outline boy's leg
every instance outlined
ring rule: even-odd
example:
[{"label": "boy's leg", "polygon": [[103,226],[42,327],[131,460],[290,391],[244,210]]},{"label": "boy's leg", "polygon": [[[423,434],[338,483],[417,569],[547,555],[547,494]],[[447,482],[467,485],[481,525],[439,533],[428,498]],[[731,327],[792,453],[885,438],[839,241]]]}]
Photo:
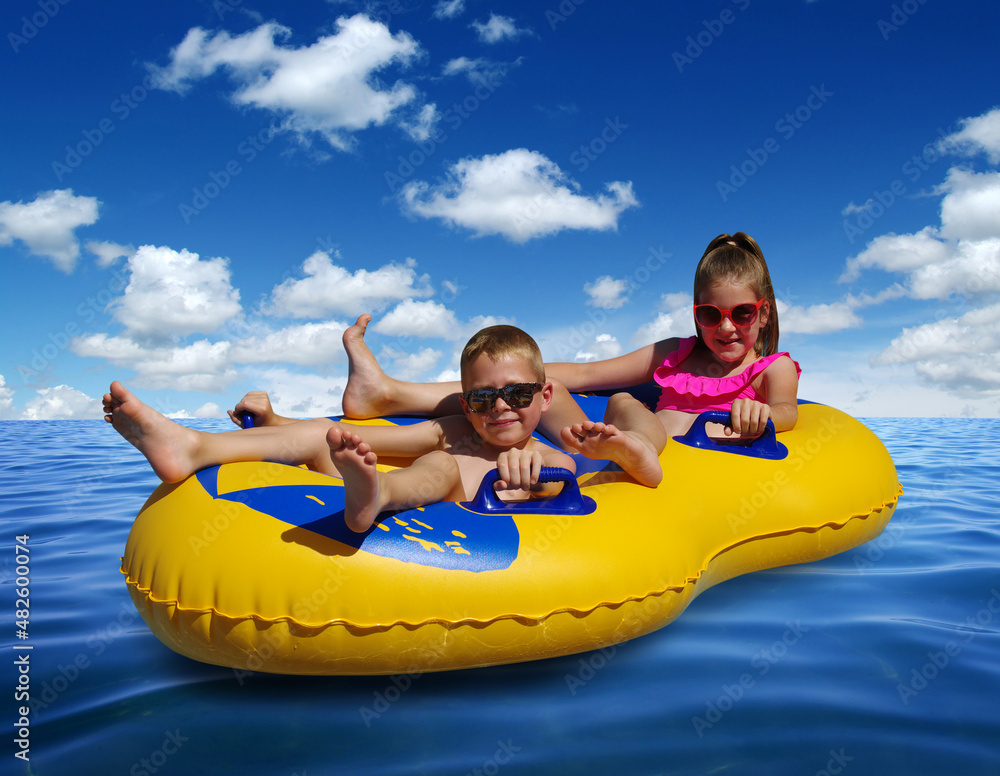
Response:
[{"label": "boy's leg", "polygon": [[344,426],[334,425],[328,432],[326,437],[330,457],[343,477],[345,486],[345,521],[348,527],[359,533],[368,530],[382,511],[419,506],[440,501],[464,499],[465,494],[458,465],[454,458],[444,451],[433,451],[415,460],[409,467],[383,472],[377,470],[377,456],[360,436]]},{"label": "boy's leg", "polygon": [[105,419],[128,441],[144,454],[157,476],[165,482],[178,482],[198,470],[209,466],[240,461],[273,461],[295,465],[303,464],[327,474],[338,474],[330,459],[324,433],[334,423],[326,419],[316,419],[288,425],[219,433],[202,432],[179,425],[143,403],[116,380],[104,398]]},{"label": "boy's leg", "polygon": [[462,410],[458,398],[461,388],[460,382],[436,383],[414,383],[397,380],[386,375],[363,339],[371,315],[363,314],[344,332],[343,343],[349,359],[349,375],[342,402],[344,414],[348,418],[366,419],[391,414],[410,413],[437,416],[461,414]]},{"label": "boy's leg", "polygon": [[659,419],[640,402],[627,393],[618,393],[609,399],[604,422],[598,423],[587,421],[570,425],[562,429],[562,440],[567,447],[577,451],[590,458],[605,458],[613,461],[641,484],[656,488],[662,479],[662,469],[659,462],[659,454],[665,446],[667,439],[666,433]]}]

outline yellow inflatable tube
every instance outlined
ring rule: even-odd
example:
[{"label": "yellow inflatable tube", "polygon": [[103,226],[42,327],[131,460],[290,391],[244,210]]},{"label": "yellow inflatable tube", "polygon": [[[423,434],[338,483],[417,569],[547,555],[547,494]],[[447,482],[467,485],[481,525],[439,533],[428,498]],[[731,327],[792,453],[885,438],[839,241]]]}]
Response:
[{"label": "yellow inflatable tube", "polygon": [[796,429],[778,435],[771,457],[759,457],[697,441],[670,439],[661,457],[665,479],[657,490],[639,486],[612,466],[578,474],[580,498],[541,514],[542,501],[516,511],[490,513],[484,504],[443,504],[383,516],[366,535],[353,534],[343,525],[340,481],[302,469],[266,463],[231,464],[199,472],[180,484],[159,486],[139,513],[128,539],[121,568],[134,604],[154,634],[170,648],[195,660],[242,670],[292,674],[408,674],[519,662],[598,649],[655,631],[673,621],[704,589],[744,573],[831,556],[879,536],[902,493],[892,461],[881,442],[860,422],[826,405],[802,404]]}]

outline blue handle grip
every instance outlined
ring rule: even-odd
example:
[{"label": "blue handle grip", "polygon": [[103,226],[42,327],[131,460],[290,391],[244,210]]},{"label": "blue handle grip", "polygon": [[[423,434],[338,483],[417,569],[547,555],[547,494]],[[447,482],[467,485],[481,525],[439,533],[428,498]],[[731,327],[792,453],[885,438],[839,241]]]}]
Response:
[{"label": "blue handle grip", "polygon": [[254,428],[255,426],[255,416],[253,413],[244,411],[238,414],[243,429]]},{"label": "blue handle grip", "polygon": [[574,474],[567,469],[558,467],[541,467],[539,483],[564,482],[564,486],[561,492],[551,499],[511,503],[502,501],[493,487],[499,478],[499,473],[494,469],[485,475],[474,499],[463,504],[468,510],[480,513],[526,514],[589,514],[596,511],[596,503],[592,498],[582,495]]},{"label": "blue handle grip", "polygon": [[775,428],[772,421],[768,419],[764,433],[753,439],[716,440],[709,437],[706,429],[707,423],[716,423],[726,425],[730,423],[730,413],[722,410],[711,410],[700,413],[693,425],[684,436],[673,437],[675,440],[683,444],[701,449],[707,449],[770,460],[781,460],[788,456],[787,446],[777,441]]}]

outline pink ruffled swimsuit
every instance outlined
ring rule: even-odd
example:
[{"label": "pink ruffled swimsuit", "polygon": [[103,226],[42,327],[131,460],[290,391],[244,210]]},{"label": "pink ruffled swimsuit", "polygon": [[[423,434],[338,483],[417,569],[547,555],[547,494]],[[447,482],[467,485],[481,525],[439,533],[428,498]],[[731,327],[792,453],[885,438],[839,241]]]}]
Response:
[{"label": "pink ruffled swimsuit", "polygon": [[[661,396],[655,410],[669,409],[692,413],[698,413],[708,410],[720,410],[729,411],[734,400],[741,398],[762,401],[752,385],[753,380],[770,366],[776,359],[790,355],[786,352],[774,354],[757,360],[739,375],[717,378],[694,375],[681,369],[682,362],[692,353],[698,338],[693,336],[680,341],[679,348],[668,355],[661,366],[654,371],[654,381],[662,387]],[[801,367],[793,360],[798,374],[801,374]]]}]

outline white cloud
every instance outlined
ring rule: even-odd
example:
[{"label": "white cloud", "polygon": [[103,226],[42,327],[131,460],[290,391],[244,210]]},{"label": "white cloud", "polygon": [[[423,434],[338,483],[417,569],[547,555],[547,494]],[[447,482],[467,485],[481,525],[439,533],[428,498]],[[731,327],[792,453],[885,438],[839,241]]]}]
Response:
[{"label": "white cloud", "polygon": [[4,376],[0,373],[0,419],[7,419],[12,418],[14,390],[6,386],[6,382]]},{"label": "white cloud", "polygon": [[461,327],[453,312],[437,302],[406,299],[374,324],[373,330],[387,336],[402,337],[437,337],[451,340],[461,338]]},{"label": "white cloud", "polygon": [[123,294],[112,306],[114,316],[125,326],[131,335],[156,339],[199,332],[208,333],[216,330],[232,317],[240,313],[239,292],[231,286],[228,262],[221,258],[201,260],[197,254],[182,250],[147,245],[140,247],[128,262],[131,274],[130,281]]},{"label": "white cloud", "polygon": [[31,254],[50,258],[58,269],[68,274],[74,270],[79,254],[79,243],[74,233],[78,227],[91,225],[98,220],[99,201],[93,197],[75,196],[70,188],[39,193],[34,201],[27,203],[0,202],[0,245],[11,245],[15,239],[23,242]]},{"label": "white cloud", "polygon": [[609,334],[602,334],[596,336],[593,342],[579,351],[573,359],[577,362],[586,362],[610,359],[622,354],[622,347],[620,342],[613,336]]},{"label": "white cloud", "polygon": [[971,157],[984,152],[992,164],[1000,164],[1000,106],[980,116],[961,120],[962,129],[943,139],[940,147],[946,152],[955,153]]},{"label": "white cloud", "polygon": [[[914,234],[877,236],[859,255],[848,260],[842,280],[856,280],[864,269],[876,268],[905,275],[904,280],[877,294],[847,298],[848,308],[907,297],[920,300],[951,300],[971,308],[958,317],[946,317],[904,329],[873,360],[873,366],[911,366],[917,379],[927,386],[936,386],[969,402],[970,411],[978,411],[983,396],[995,396],[1000,390],[1000,306],[994,302],[1000,290],[1000,174],[996,170],[981,173],[953,167],[935,193],[942,195],[940,226],[928,226]],[[940,142],[941,150],[972,156],[984,151],[994,164],[1000,161],[1000,108],[981,116],[962,120],[963,129]]]},{"label": "white cloud", "polygon": [[947,193],[941,203],[941,235],[946,238],[975,240],[991,237],[1000,237],[1000,172],[978,173],[954,168],[949,171],[947,179],[939,189]]},{"label": "white cloud", "polygon": [[100,401],[92,398],[78,390],[65,385],[60,385],[55,387],[38,390],[36,397],[28,401],[21,414],[21,419],[28,420],[77,419],[92,419],[102,417],[102,405]]},{"label": "white cloud", "polygon": [[943,386],[961,395],[979,396],[984,392],[994,395],[1000,392],[1000,303],[971,311],[958,318],[946,319],[906,329],[872,360],[877,365],[913,363],[917,375],[923,382]]},{"label": "white cloud", "polygon": [[573,181],[553,162],[540,153],[522,149],[515,149],[496,155],[462,159],[450,168],[447,182],[433,187],[423,181],[412,181],[400,190],[401,204],[410,214],[427,218],[440,218],[449,224],[473,230],[477,235],[498,234],[518,243],[567,229],[616,230],[619,215],[625,210],[638,205],[631,182],[614,182],[606,185],[608,194],[592,198],[579,193],[580,186]]},{"label": "white cloud", "polygon": [[619,309],[628,302],[628,285],[626,281],[606,275],[598,278],[592,283],[584,284],[584,290],[589,297],[586,304],[602,309]]},{"label": "white cloud", "polygon": [[520,58],[510,64],[482,58],[470,58],[462,56],[449,61],[442,67],[442,75],[447,76],[465,75],[469,82],[476,86],[485,85],[492,89],[496,89],[504,79],[511,66],[517,67],[521,62]]},{"label": "white cloud", "polygon": [[137,375],[131,382],[140,388],[168,388],[185,391],[222,391],[235,381],[238,375],[232,361],[232,345],[227,341],[211,342],[207,340],[200,340],[185,346],[147,346],[137,343],[128,337],[110,337],[104,333],[76,338],[70,344],[71,351],[82,357],[100,358],[111,362],[118,367],[134,370]]},{"label": "white cloud", "polygon": [[464,12],[465,8],[465,0],[440,0],[435,5],[433,11],[433,17],[440,19],[449,19],[457,16]]},{"label": "white cloud", "polygon": [[399,123],[401,128],[416,142],[424,141],[431,137],[440,118],[440,114],[435,104],[427,104],[421,108],[412,121],[401,119]]},{"label": "white cloud", "polygon": [[951,294],[972,295],[1000,292],[1000,237],[981,241],[962,240],[952,246],[949,255],[942,261],[919,268],[912,273],[909,280],[910,295],[918,299],[947,299]]},{"label": "white cloud", "polygon": [[301,374],[282,369],[271,369],[250,373],[254,384],[261,386],[266,385],[273,406],[278,413],[289,417],[306,418],[341,415],[341,402],[347,376],[336,376],[326,377],[313,374]]},{"label": "white cloud", "polygon": [[481,42],[489,44],[494,44],[506,39],[514,40],[523,35],[531,34],[530,30],[518,28],[512,18],[491,13],[490,19],[486,22],[473,22],[471,26],[475,29]]},{"label": "white cloud", "polygon": [[418,98],[415,87],[400,80],[389,86],[383,83],[385,71],[391,65],[406,66],[422,54],[419,45],[405,31],[393,35],[385,25],[362,14],[336,19],[336,34],[319,38],[315,43],[297,48],[280,45],[292,35],[291,29],[271,22],[236,37],[224,31],[213,33],[194,27],[171,53],[169,66],[153,68],[156,86],[183,93],[195,82],[223,68],[237,87],[231,98],[235,104],[268,110],[284,117],[283,127],[307,139],[312,132],[322,135],[333,147],[344,150],[352,146],[351,133],[375,125],[382,125],[398,116],[400,111]]},{"label": "white cloud", "polygon": [[287,280],[273,289],[270,304],[264,312],[296,318],[324,318],[331,314],[342,314],[356,316],[360,313],[381,310],[389,303],[407,298],[432,296],[433,292],[427,275],[418,276],[415,270],[416,262],[408,258],[404,264],[389,264],[372,271],[361,269],[352,274],[347,269],[333,264],[329,253],[318,251],[304,261],[302,268],[307,278]]},{"label": "white cloud", "polygon": [[90,253],[98,257],[97,261],[97,265],[102,268],[106,268],[112,265],[120,258],[129,258],[135,254],[135,248],[131,245],[125,246],[111,242],[106,242],[88,241],[85,246]]},{"label": "white cloud", "polygon": [[326,365],[344,360],[345,354],[342,344],[342,335],[348,324],[334,321],[293,326],[242,340],[233,344],[231,356],[234,361],[242,364],[265,363],[285,363],[306,366]]},{"label": "white cloud", "polygon": [[677,311],[660,313],[653,321],[639,327],[633,336],[633,344],[639,347],[673,337],[686,337],[694,334],[694,326],[690,310]]},{"label": "white cloud", "polygon": [[891,272],[909,272],[929,264],[941,262],[948,256],[948,245],[938,238],[938,229],[932,227],[926,227],[915,234],[896,235],[892,233],[879,236],[872,240],[860,254],[847,260],[847,266],[839,282],[849,282],[859,278],[862,270],[875,268]]},{"label": "white cloud", "polygon": [[837,302],[829,304],[818,304],[805,307],[787,305],[778,300],[779,322],[780,334],[822,334],[861,326],[862,320],[847,302]]},{"label": "white cloud", "polygon": [[442,352],[431,348],[423,348],[415,353],[407,353],[388,348],[384,348],[380,351],[379,358],[380,363],[387,364],[394,378],[409,381],[425,380],[428,372],[436,367],[442,356]]}]

